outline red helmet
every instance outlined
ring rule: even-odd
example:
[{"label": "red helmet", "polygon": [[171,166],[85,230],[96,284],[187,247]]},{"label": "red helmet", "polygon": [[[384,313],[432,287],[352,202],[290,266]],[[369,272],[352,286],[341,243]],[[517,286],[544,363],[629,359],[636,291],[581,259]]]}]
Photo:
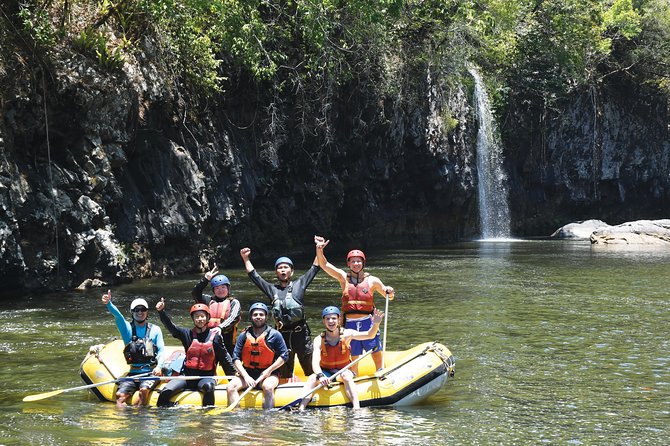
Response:
[{"label": "red helmet", "polygon": [[190,315],[193,316],[193,313],[197,311],[204,311],[207,315],[208,319],[211,315],[210,310],[208,306],[204,304],[200,303],[197,303],[192,306],[190,310]]},{"label": "red helmet", "polygon": [[366,259],[365,255],[362,250],[355,249],[348,252],[347,257],[347,262],[349,262],[350,258],[355,257],[361,257],[365,265]]}]

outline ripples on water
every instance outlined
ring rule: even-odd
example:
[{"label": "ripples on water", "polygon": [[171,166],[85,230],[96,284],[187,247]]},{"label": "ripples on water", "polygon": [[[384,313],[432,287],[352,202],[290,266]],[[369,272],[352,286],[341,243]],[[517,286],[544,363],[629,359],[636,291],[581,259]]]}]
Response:
[{"label": "ripples on water", "polygon": [[[520,241],[504,243],[470,243],[432,250],[404,250],[383,255],[370,253],[369,270],[397,289],[397,299],[390,303],[388,346],[400,350],[420,342],[438,340],[447,345],[457,358],[456,377],[423,406],[399,409],[366,409],[356,412],[343,408],[288,413],[239,410],[213,418],[198,408],[117,410],[112,404],[99,403],[91,393],[71,392],[37,403],[25,404],[20,401],[24,395],[81,385],[77,369],[90,345],[106,342],[117,335],[113,320],[101,304],[98,291],[35,297],[0,303],[0,383],[0,444],[87,444],[104,445],[131,444],[182,445],[237,444],[396,445],[582,444],[667,445],[670,404],[669,340],[667,335],[670,280],[670,253],[661,251],[625,252],[597,249],[578,243]],[[188,325],[189,290],[198,278],[142,281],[113,290],[116,303],[123,311],[134,297],[140,294],[152,302],[165,295],[176,323]],[[309,289],[308,304],[309,324],[316,330],[322,306],[340,302],[337,284],[321,273]],[[246,308],[259,295],[242,270],[225,271],[233,282],[233,293]]]}]

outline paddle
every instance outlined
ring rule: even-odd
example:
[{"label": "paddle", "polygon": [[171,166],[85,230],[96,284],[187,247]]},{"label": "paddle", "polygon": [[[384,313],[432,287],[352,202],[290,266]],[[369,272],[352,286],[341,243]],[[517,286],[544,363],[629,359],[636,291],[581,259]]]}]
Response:
[{"label": "paddle", "polygon": [[199,375],[189,376],[181,375],[176,376],[152,376],[143,379],[148,380],[168,381],[173,380],[197,380],[201,379],[210,378],[217,380],[222,379],[231,379],[236,376],[222,375],[205,375],[203,376]]},{"label": "paddle", "polygon": [[182,380],[193,380],[206,378],[221,379],[230,379],[234,376],[221,375],[221,376],[158,376],[147,376],[152,372],[146,372],[146,373],[130,376],[123,377],[112,380],[71,388],[61,389],[34,395],[30,395],[23,398],[23,402],[31,402],[45,399],[67,392],[79,390],[83,390],[124,381],[133,381],[139,378],[143,380],[155,380],[159,381]]},{"label": "paddle", "polygon": [[385,303],[384,320],[383,339],[382,352],[383,350],[382,357],[381,368],[383,369],[385,366],[386,340],[387,332],[387,328],[389,301],[389,294],[387,291],[386,296]]},{"label": "paddle", "polygon": [[130,377],[124,377],[98,383],[75,387],[72,388],[60,389],[48,392],[33,395],[29,395],[23,398],[23,402],[29,402],[36,401],[49,398],[63,393],[72,391],[88,389],[108,384],[116,383],[120,381],[129,380],[133,380],[140,377],[143,377],[150,374],[152,372],[148,372],[141,374]]},{"label": "paddle", "polygon": [[231,411],[237,407],[237,406],[244,397],[254,388],[250,386],[246,388],[246,389],[235,401],[225,408],[219,410],[217,413],[226,413]]},{"label": "paddle", "polygon": [[[329,377],[329,383],[333,381],[340,375],[366,357],[376,351],[375,349],[368,351],[335,373]],[[319,385],[309,390],[295,400],[279,408],[278,410],[284,410],[294,406],[307,397],[316,391],[324,387],[324,384],[319,384]]]}]

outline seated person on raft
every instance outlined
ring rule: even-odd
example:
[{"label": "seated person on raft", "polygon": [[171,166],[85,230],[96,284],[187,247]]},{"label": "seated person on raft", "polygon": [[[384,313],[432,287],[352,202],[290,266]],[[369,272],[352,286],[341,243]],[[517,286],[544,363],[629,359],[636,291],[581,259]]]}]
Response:
[{"label": "seated person on raft", "polygon": [[202,376],[202,378],[193,380],[179,379],[172,380],[162,389],[157,403],[159,407],[171,406],[175,405],[170,400],[175,394],[183,390],[197,390],[203,393],[202,406],[211,406],[215,404],[215,388],[217,383],[216,379],[208,376],[216,376],[217,362],[225,369],[233,369],[232,360],[224,344],[220,329],[216,327],[209,327],[210,311],[209,306],[201,303],[195,304],[191,307],[190,312],[194,325],[191,329],[175,326],[165,311],[165,299],[161,298],[156,307],[160,318],[165,327],[173,336],[181,341],[186,354],[183,371],[184,376]]},{"label": "seated person on raft", "polygon": [[[130,366],[128,377],[152,374],[158,376],[162,375],[162,365],[164,353],[164,341],[160,326],[148,323],[148,305],[145,299],[139,298],[135,299],[131,302],[130,309],[132,317],[131,322],[127,321],[112,301],[111,289],[102,296],[102,302],[115,319],[116,325],[125,345],[124,352],[125,359]],[[134,393],[139,390],[139,398],[136,404],[147,405],[150,391],[157,383],[157,379],[145,379],[139,378],[135,380],[127,380],[119,383],[116,402],[117,406],[122,407],[130,404]]]},{"label": "seated person on raft", "polygon": [[[322,319],[325,330],[314,339],[313,369],[315,373],[310,375],[304,389],[307,391],[320,385],[327,386],[331,383],[330,377],[349,365],[352,361],[351,354],[351,340],[357,340],[361,341],[375,338],[384,314],[376,308],[373,313],[371,329],[364,331],[358,331],[351,329],[346,329],[341,326],[341,313],[337,307],[329,306],[322,311]],[[354,373],[349,369],[338,375],[336,380],[344,383],[345,392],[354,409],[360,409],[360,404],[354,378]],[[301,401],[300,410],[306,408],[311,398],[311,394]]]},{"label": "seated person on raft", "polygon": [[268,307],[264,304],[259,302],[251,305],[249,313],[252,324],[244,331],[238,337],[233,355],[234,366],[239,372],[241,376],[233,378],[227,387],[228,403],[231,404],[239,398],[238,390],[249,387],[256,388],[260,386],[263,392],[263,409],[274,408],[274,392],[279,383],[279,368],[284,364],[288,357],[288,350],[280,332],[267,325]]}]

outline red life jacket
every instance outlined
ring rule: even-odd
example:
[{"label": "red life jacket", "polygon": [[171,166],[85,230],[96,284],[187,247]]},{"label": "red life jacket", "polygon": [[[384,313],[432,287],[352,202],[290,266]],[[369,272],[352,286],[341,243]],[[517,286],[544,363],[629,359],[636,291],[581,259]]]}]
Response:
[{"label": "red life jacket", "polygon": [[270,330],[269,326],[258,338],[254,338],[253,333],[253,328],[249,327],[246,332],[246,339],[242,351],[242,362],[245,368],[259,369],[263,370],[272,365],[275,359],[275,353],[268,345],[266,341],[266,337]]},{"label": "red life jacket", "polygon": [[210,330],[204,344],[197,340],[195,328],[191,331],[193,338],[191,344],[186,352],[186,356],[185,367],[190,369],[206,371],[211,371],[215,369],[216,365],[216,359],[213,344],[213,339],[221,331],[215,328]]},{"label": "red life jacket", "polygon": [[216,327],[224,320],[230,315],[231,307],[231,303],[230,299],[225,299],[222,301],[218,301],[212,298],[209,304],[210,312],[210,319],[208,323],[208,327]]},{"label": "red life jacket", "polygon": [[326,370],[341,369],[347,366],[351,361],[351,351],[350,346],[347,346],[343,336],[344,330],[341,326],[339,330],[340,338],[338,344],[331,346],[326,341],[326,333],[325,331],[321,333],[321,354],[320,365],[322,369]]},{"label": "red life jacket", "polygon": [[368,314],[372,314],[375,308],[373,292],[370,288],[368,281],[368,275],[366,274],[363,281],[355,285],[349,281],[347,283],[347,288],[342,297],[342,309],[345,314],[359,313]]}]

